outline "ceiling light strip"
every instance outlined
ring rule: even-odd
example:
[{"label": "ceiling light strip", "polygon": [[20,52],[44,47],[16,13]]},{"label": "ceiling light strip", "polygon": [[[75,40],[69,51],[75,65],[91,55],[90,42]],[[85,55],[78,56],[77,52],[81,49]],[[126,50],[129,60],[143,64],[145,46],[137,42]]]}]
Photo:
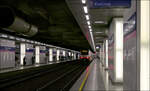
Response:
[{"label": "ceiling light strip", "polygon": [[81,0],[84,5],[86,2],[86,0]]},{"label": "ceiling light strip", "polygon": [[89,15],[85,15],[87,21],[88,19],[89,21]]},{"label": "ceiling light strip", "polygon": [[87,6],[83,6],[84,11],[87,15],[88,12],[88,10]]},{"label": "ceiling light strip", "polygon": [[92,32],[92,29],[89,29],[90,32]]},{"label": "ceiling light strip", "polygon": [[87,21],[87,24],[90,25],[90,21]]},{"label": "ceiling light strip", "polygon": [[95,21],[95,23],[105,23],[102,21]]},{"label": "ceiling light strip", "polygon": [[89,29],[91,29],[91,26],[88,26]]}]

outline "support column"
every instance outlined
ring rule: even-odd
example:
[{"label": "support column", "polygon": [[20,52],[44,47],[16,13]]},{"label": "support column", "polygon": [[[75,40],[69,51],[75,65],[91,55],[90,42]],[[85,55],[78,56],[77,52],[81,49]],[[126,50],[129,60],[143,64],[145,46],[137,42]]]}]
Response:
[{"label": "support column", "polygon": [[103,44],[101,44],[100,53],[99,57],[100,55],[100,65],[99,63],[100,67],[100,70],[103,76],[104,72],[103,67]]},{"label": "support column", "polygon": [[108,40],[105,40],[105,68],[109,69],[108,68]]},{"label": "support column", "polygon": [[77,59],[80,59],[80,54],[78,52],[77,57]]},{"label": "support column", "polygon": [[76,60],[76,53],[74,53],[74,60]]},{"label": "support column", "polygon": [[21,60],[20,64],[23,65],[24,65],[24,62],[23,61],[26,54],[26,50],[25,43],[21,43],[20,46],[20,62]]},{"label": "support column", "polygon": [[149,91],[150,89],[150,0],[138,0],[137,3],[137,58],[138,66],[137,64],[138,74],[138,80],[137,78],[138,86],[136,87],[141,87],[137,89],[143,91]]},{"label": "support column", "polygon": [[41,47],[37,46],[35,48],[35,62],[39,64],[40,62],[40,48]]},{"label": "support column", "polygon": [[49,48],[49,60],[50,62],[53,61],[53,49],[51,48]]},{"label": "support column", "polygon": [[63,52],[64,60],[67,61],[66,58],[66,51],[64,49]]},{"label": "support column", "polygon": [[58,48],[57,51],[57,61],[59,61],[60,50]]},{"label": "support column", "polygon": [[71,53],[69,51],[69,56],[71,56]]},{"label": "support column", "polygon": [[71,59],[71,52],[69,52],[69,62]]},{"label": "support column", "polygon": [[63,52],[63,56],[65,57],[66,56],[66,52],[64,50]]},{"label": "support column", "polygon": [[105,60],[105,46],[103,42],[102,51],[102,60],[103,66],[104,68]]},{"label": "support column", "polygon": [[72,54],[71,56],[73,61],[74,59],[74,53],[72,51],[71,55]]},{"label": "support column", "polygon": [[108,40],[105,40],[104,44],[105,42],[105,68],[104,79],[105,87],[106,91],[110,90],[109,89],[109,73],[107,72],[109,72],[108,68],[109,70],[108,61]]},{"label": "support column", "polygon": [[105,71],[105,51],[104,53],[105,49],[105,46],[103,42],[101,51],[101,55],[102,59],[101,57],[102,68],[102,72],[104,75]]},{"label": "support column", "polygon": [[113,21],[114,25],[114,81],[117,82],[123,82],[123,19],[121,18],[114,18],[114,23]]}]

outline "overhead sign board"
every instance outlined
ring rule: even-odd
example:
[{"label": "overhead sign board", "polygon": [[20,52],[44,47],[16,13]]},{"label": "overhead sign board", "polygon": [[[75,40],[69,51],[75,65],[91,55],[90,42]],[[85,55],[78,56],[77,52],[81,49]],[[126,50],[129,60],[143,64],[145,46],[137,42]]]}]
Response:
[{"label": "overhead sign board", "polygon": [[91,8],[112,8],[115,7],[113,8],[122,7],[130,7],[131,5],[131,0],[91,0]]}]

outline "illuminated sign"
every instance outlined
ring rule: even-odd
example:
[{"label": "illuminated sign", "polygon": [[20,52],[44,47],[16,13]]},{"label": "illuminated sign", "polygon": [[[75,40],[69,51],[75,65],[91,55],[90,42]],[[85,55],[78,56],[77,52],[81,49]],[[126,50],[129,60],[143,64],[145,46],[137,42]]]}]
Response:
[{"label": "illuminated sign", "polygon": [[131,7],[131,0],[91,0],[91,8],[106,8],[119,7]]}]

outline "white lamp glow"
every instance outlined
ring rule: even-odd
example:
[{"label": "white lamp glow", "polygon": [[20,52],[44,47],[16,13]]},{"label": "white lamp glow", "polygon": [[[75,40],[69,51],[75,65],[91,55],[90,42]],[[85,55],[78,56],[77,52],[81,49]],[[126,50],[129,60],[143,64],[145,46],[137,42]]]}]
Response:
[{"label": "white lamp glow", "polygon": [[95,23],[105,23],[102,21],[95,21]]},{"label": "white lamp glow", "polygon": [[81,0],[84,5],[86,2],[86,0]]},{"label": "white lamp glow", "polygon": [[85,15],[87,21],[88,19],[89,21],[89,15]]},{"label": "white lamp glow", "polygon": [[87,6],[84,6],[83,8],[85,13],[88,13],[88,9]]},{"label": "white lamp glow", "polygon": [[90,21],[87,21],[87,24],[90,25]]},{"label": "white lamp glow", "polygon": [[88,26],[89,29],[91,29],[91,26]]},{"label": "white lamp glow", "polygon": [[92,29],[89,29],[90,32],[92,32]]}]

